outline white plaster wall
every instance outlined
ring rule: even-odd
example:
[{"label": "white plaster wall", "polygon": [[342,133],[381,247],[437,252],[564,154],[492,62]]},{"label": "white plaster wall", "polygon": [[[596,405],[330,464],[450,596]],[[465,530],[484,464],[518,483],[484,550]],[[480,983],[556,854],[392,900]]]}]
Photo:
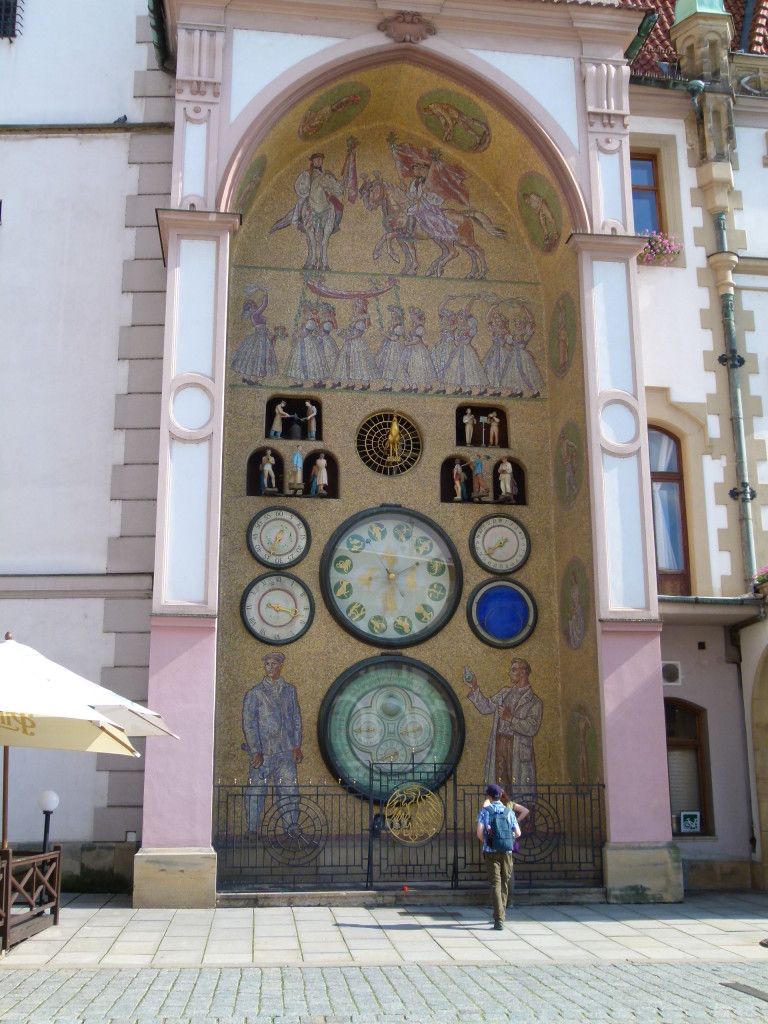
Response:
[{"label": "white plaster wall", "polygon": [[144,102],[133,98],[133,72],[146,66],[145,49],[136,45],[136,18],[147,14],[147,0],[29,0],[25,5],[22,34],[10,45],[4,40],[0,48],[0,124],[110,123],[125,114],[132,121],[140,118]]},{"label": "white plaster wall", "polygon": [[689,168],[683,127],[679,122],[668,119],[632,117],[631,132],[660,136],[674,136],[676,141],[680,194],[683,217],[683,239],[686,267],[638,267],[638,292],[645,386],[669,388],[672,400],[678,402],[705,402],[707,394],[715,391],[715,375],[703,369],[702,352],[713,348],[712,333],[701,329],[699,311],[709,305],[709,292],[697,284],[697,270],[707,265],[704,250],[694,245],[693,229],[702,225],[702,209],[690,207],[691,190],[696,188],[695,168]]},{"label": "white plaster wall", "polygon": [[[758,367],[758,374],[744,374],[750,394],[760,398],[762,403],[762,415],[752,418],[752,425],[755,438],[768,444],[768,347],[765,342],[768,335],[768,277],[749,277],[737,274],[735,280],[743,309],[752,313],[754,320],[754,330],[745,331],[746,351],[754,354]],[[758,478],[756,488],[762,491],[760,506],[761,526],[763,531],[768,532],[768,503],[765,499],[763,489],[768,482],[768,461],[760,460],[757,464]],[[762,539],[759,534],[756,539],[758,546],[756,553],[759,567],[768,562],[768,546],[760,546]]]},{"label": "white plaster wall", "polygon": [[[709,738],[709,753],[715,832],[717,836],[676,840],[685,859],[724,858],[748,859],[751,855],[749,842],[751,831],[750,795],[743,707],[738,665],[725,662],[725,634],[722,628],[714,626],[673,626],[665,623],[661,638],[662,660],[682,663],[682,685],[663,686],[663,697],[688,701],[706,709]],[[698,650],[698,642],[706,643],[706,650]]]},{"label": "white plaster wall", "polygon": [[765,128],[749,128],[737,126],[738,155],[738,169],[734,171],[734,187],[742,193],[742,208],[734,211],[735,228],[745,230],[747,237],[746,255],[764,257],[768,256],[768,190],[766,186],[766,169],[764,162],[766,155],[766,135]]},{"label": "white plaster wall", "polygon": [[[108,772],[96,772],[96,755],[68,751],[9,749],[9,842],[42,841],[43,816],[37,804],[37,797],[44,789],[53,789],[60,796],[60,805],[53,815],[51,825],[51,841],[87,841],[92,838],[94,808],[106,805]],[[0,633],[11,631],[16,641],[31,646],[49,658],[98,683],[102,666],[112,664],[114,659],[114,635],[102,633],[103,601],[82,599],[0,600]]]},{"label": "white plaster wall", "polygon": [[116,510],[110,501],[110,478],[120,437],[114,433],[115,392],[124,389],[117,357],[120,324],[130,323],[129,298],[122,295],[122,262],[131,254],[133,233],[125,229],[125,195],[136,191],[138,171],[127,164],[128,135],[47,138],[9,137],[3,138],[1,166],[3,222],[0,232],[0,300],[5,370],[0,375],[0,544],[0,573],[85,573],[106,571],[107,537],[116,533]]}]

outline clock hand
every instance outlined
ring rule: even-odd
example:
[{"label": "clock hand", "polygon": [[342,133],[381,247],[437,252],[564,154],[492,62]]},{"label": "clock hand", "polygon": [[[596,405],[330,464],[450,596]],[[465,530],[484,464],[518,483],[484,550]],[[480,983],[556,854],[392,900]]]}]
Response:
[{"label": "clock hand", "polygon": [[494,546],[490,548],[491,549],[486,548],[487,553],[490,554],[503,546],[507,543],[507,538],[501,538]]},{"label": "clock hand", "polygon": [[274,555],[277,546],[282,538],[285,529],[281,528],[278,532],[271,547],[267,550],[270,555]]},{"label": "clock hand", "polygon": [[267,607],[275,611],[288,614],[292,617],[298,616],[301,612],[296,608],[288,608],[276,603],[271,603],[267,602]]}]

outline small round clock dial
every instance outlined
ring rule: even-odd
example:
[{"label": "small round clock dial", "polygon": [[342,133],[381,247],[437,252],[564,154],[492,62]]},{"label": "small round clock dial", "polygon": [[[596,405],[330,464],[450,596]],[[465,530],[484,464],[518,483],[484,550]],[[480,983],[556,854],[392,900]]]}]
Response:
[{"label": "small round clock dial", "polygon": [[512,517],[507,515],[491,514],[478,521],[472,530],[469,541],[470,549],[475,560],[488,571],[499,574],[512,573],[525,564],[530,553],[530,538],[525,528]]},{"label": "small round clock dial", "polygon": [[526,640],[534,630],[537,619],[537,609],[533,597],[525,587],[509,580],[488,580],[477,586],[470,595],[467,606],[467,614],[470,627],[479,639],[491,646],[505,648],[517,646]]},{"label": "small round clock dial", "polygon": [[253,556],[262,564],[272,567],[290,567],[302,560],[309,550],[311,535],[309,526],[303,517],[288,507],[272,506],[261,511],[253,517],[248,527],[247,538],[249,548]]},{"label": "small round clock dial", "polygon": [[267,644],[286,644],[294,641],[304,634],[311,624],[314,614],[314,601],[310,591],[302,581],[289,573],[265,573],[252,581],[244,591],[241,601],[241,615],[246,628],[258,639]]},{"label": "small round clock dial", "polygon": [[402,507],[384,505],[357,514],[340,526],[331,537],[324,551],[321,563],[321,581],[323,596],[331,612],[342,627],[365,642],[383,647],[403,647],[419,643],[442,628],[455,611],[461,593],[462,573],[456,548],[443,530],[424,515]]}]

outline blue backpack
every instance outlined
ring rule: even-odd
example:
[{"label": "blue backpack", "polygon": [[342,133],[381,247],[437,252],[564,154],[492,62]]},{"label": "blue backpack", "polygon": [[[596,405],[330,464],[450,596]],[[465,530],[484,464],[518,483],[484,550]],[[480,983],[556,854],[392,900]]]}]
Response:
[{"label": "blue backpack", "polygon": [[[498,811],[492,805],[487,808],[489,823],[486,834],[486,842],[494,853],[502,852],[511,854],[515,849],[515,831],[509,820],[510,814],[507,808]],[[511,819],[516,820],[513,813]]]}]

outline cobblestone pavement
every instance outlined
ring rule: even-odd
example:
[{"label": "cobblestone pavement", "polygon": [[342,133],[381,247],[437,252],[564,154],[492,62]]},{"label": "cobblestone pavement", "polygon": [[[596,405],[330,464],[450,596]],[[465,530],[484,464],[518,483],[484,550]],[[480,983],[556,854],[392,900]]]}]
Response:
[{"label": "cobblestone pavement", "polygon": [[566,1024],[730,1024],[768,1021],[768,949],[759,944],[768,934],[768,894],[739,892],[690,897],[676,905],[575,905],[519,906],[510,912],[503,932],[494,931],[487,907],[457,906],[360,907],[356,906],[256,907],[209,910],[133,910],[124,897],[69,897],[59,924],[17,945],[0,962],[0,1021],[73,1024],[218,1024]]},{"label": "cobblestone pavement", "polygon": [[688,964],[623,964],[527,966],[505,965],[348,967],[132,969],[13,969],[0,973],[0,1020],[97,1024],[113,1020],[117,1024],[158,1022],[200,1024],[458,1024],[566,1022],[597,1024],[725,1024],[768,1020],[768,976],[763,965],[746,963]]}]

